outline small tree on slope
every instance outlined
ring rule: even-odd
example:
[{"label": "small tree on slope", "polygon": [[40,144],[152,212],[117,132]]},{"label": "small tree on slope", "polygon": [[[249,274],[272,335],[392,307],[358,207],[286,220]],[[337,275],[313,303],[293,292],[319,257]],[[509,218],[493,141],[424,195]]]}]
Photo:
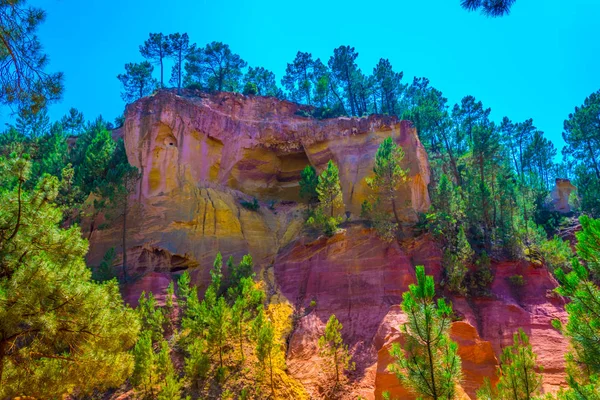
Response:
[{"label": "small tree on slope", "polygon": [[403,349],[398,343],[394,344],[390,353],[395,360],[388,368],[395,374],[401,383],[418,395],[424,398],[437,400],[454,398],[456,385],[461,380],[461,360],[457,353],[457,344],[449,339],[448,332],[451,323],[452,307],[442,299],[438,299],[437,304],[434,300],[435,290],[433,277],[425,275],[424,266],[416,266],[417,284],[411,284],[408,291],[403,294],[402,309],[408,317],[408,321],[402,328],[406,341]]}]

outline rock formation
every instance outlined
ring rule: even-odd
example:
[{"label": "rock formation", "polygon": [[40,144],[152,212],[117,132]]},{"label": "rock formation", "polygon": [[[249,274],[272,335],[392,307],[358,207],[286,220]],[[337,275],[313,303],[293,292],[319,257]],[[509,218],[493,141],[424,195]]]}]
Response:
[{"label": "rock formation", "polygon": [[577,188],[571,184],[570,180],[557,178],[555,185],[551,193],[552,203],[553,209],[562,213],[567,213],[571,212],[571,207],[569,203],[570,194]]},{"label": "rock formation", "polygon": [[[399,305],[403,291],[414,281],[414,265],[424,265],[439,283],[441,276],[441,250],[427,234],[397,243],[384,242],[358,220],[361,204],[369,192],[364,180],[371,172],[377,146],[389,135],[404,149],[408,180],[399,191],[404,205],[402,215],[407,222],[416,221],[417,214],[429,209],[429,166],[427,156],[411,123],[387,116],[318,120],[297,115],[303,107],[287,101],[229,93],[195,96],[179,96],[167,90],[128,105],[123,134],[129,161],[140,169],[142,177],[132,203],[127,245],[128,269],[137,280],[125,288],[125,299],[134,305],[142,290],[152,290],[160,300],[170,280],[183,270],[189,270],[195,283],[203,289],[209,280],[208,272],[217,251],[237,259],[248,252],[254,257],[257,274],[273,292],[282,296],[296,308],[297,324],[289,340],[288,363],[290,374],[301,382],[313,398],[324,398],[326,377],[320,366],[316,342],[331,314],[335,314],[344,326],[343,333],[356,363],[345,398],[381,398],[382,391],[390,391],[393,397],[412,398],[388,370],[390,344],[403,340],[398,326],[405,320]],[[555,391],[564,381],[563,356],[568,343],[549,325],[553,318],[566,318],[562,301],[550,292],[557,284],[546,271],[526,264],[504,263],[492,265],[495,275],[490,297],[477,299],[451,298],[460,320],[452,325],[452,338],[458,342],[463,364],[462,397],[471,399],[485,376],[493,375],[502,346],[509,345],[518,326],[525,328],[544,368],[545,389]],[[305,207],[299,201],[299,173],[308,164],[321,171],[330,159],[338,164],[344,201],[352,219],[332,238],[315,238],[303,233]],[[95,266],[111,246],[121,252],[119,224],[91,233],[90,263]],[[525,277],[526,285],[519,294],[510,289],[506,278],[517,273]],[[261,207],[254,212],[240,203],[256,197]]]}]

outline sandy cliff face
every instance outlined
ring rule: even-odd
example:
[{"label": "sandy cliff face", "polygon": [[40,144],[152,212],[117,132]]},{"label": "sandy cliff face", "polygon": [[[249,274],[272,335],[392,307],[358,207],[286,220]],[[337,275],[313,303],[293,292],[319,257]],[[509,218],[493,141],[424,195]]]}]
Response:
[{"label": "sandy cliff face", "polygon": [[[404,149],[409,178],[398,193],[403,200],[402,217],[409,222],[428,209],[429,161],[411,123],[386,116],[316,120],[295,115],[301,106],[277,99],[222,93],[200,97],[183,97],[164,91],[128,106],[123,132],[129,161],[143,173],[137,192],[132,198],[127,239],[128,271],[137,279],[125,288],[125,299],[134,305],[142,290],[151,290],[160,298],[171,278],[186,269],[203,289],[209,280],[209,270],[217,250],[238,260],[247,252],[253,255],[258,276],[266,280],[271,292],[281,293],[295,308],[299,319],[289,342],[288,363],[290,373],[302,383],[314,398],[325,398],[327,379],[318,356],[317,341],[330,314],[335,314],[344,326],[344,336],[351,348],[357,368],[351,374],[346,398],[379,398],[385,389],[398,398],[411,398],[386,369],[390,361],[388,350],[394,342],[402,341],[399,325],[405,320],[399,306],[402,293],[414,279],[414,265],[422,265],[440,281],[441,259],[439,247],[426,235],[398,243],[385,243],[357,220],[361,203],[369,193],[364,178],[371,173],[375,153],[382,140],[390,135]],[[565,318],[561,300],[549,294],[556,284],[546,272],[524,265],[507,263],[492,266],[496,273],[491,299],[453,298],[454,307],[461,319],[452,325],[452,338],[459,343],[464,375],[461,391],[463,398],[473,397],[484,376],[492,376],[502,346],[508,345],[518,326],[526,330],[545,370],[545,389],[554,391],[564,380],[563,357],[567,344],[550,326],[551,318]],[[346,209],[351,212],[351,221],[333,238],[314,238],[303,234],[304,206],[298,202],[300,171],[310,163],[320,172],[330,159],[338,164]],[[108,247],[122,251],[119,223],[91,234],[90,262],[97,265]],[[527,285],[520,294],[512,292],[505,278],[516,273],[524,275]],[[240,202],[257,197],[261,206],[256,212],[244,208]]]},{"label": "sandy cliff face", "polygon": [[[401,193],[409,210],[424,211],[430,206],[427,188],[429,181],[429,168],[426,153],[410,123],[393,117],[373,116],[366,118],[338,118],[319,121],[294,115],[301,108],[293,103],[265,97],[247,97],[239,94],[221,93],[201,98],[182,98],[170,92],[161,92],[154,96],[143,99],[128,107],[125,127],[125,140],[129,161],[142,171],[141,196],[149,198],[183,188],[187,185],[200,186],[208,182],[225,186],[262,199],[299,200],[298,182],[301,170],[307,165],[312,165],[320,172],[331,159],[339,166],[346,209],[357,215],[360,211],[360,205],[367,195],[367,187],[363,179],[372,172],[373,159],[378,146],[385,137],[391,136],[406,150],[405,166],[409,171],[410,182]],[[406,218],[415,217],[407,210]]]}]

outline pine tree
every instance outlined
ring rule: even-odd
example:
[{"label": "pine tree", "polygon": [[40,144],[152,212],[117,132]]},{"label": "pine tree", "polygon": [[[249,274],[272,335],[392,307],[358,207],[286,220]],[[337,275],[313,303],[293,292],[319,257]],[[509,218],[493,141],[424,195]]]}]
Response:
[{"label": "pine tree", "polygon": [[389,369],[395,374],[402,384],[411,389],[414,393],[427,399],[452,399],[455,394],[456,385],[461,380],[461,360],[457,353],[457,344],[449,339],[448,332],[450,327],[452,315],[452,307],[442,299],[438,299],[437,304],[434,300],[435,292],[433,277],[425,275],[424,266],[416,266],[417,285],[411,284],[408,291],[403,294],[402,309],[408,317],[408,322],[401,328],[406,338],[405,346],[394,344],[390,353],[395,360]]},{"label": "pine tree", "polygon": [[277,351],[277,344],[275,338],[275,331],[273,325],[268,319],[264,319],[264,315],[261,309],[253,327],[256,337],[256,351],[255,351],[258,362],[261,367],[269,372],[271,390],[274,395],[274,381],[273,377],[275,352]]},{"label": "pine tree", "polygon": [[330,369],[334,370],[335,382],[336,386],[340,384],[340,375],[344,374],[346,371],[354,369],[354,363],[351,362],[351,356],[348,350],[348,345],[344,343],[341,333],[343,326],[337,319],[335,315],[331,315],[326,325],[324,334],[319,339],[318,343],[321,357],[323,357]]},{"label": "pine tree", "polygon": [[300,197],[308,202],[309,206],[315,203],[319,200],[319,196],[317,192],[318,178],[315,168],[311,165],[307,165],[301,172],[301,178],[299,182],[300,190]]},{"label": "pine tree", "polygon": [[68,113],[62,117],[60,122],[62,126],[63,130],[72,136],[78,136],[84,129],[85,119],[83,113],[74,108],[70,108]]},{"label": "pine tree", "polygon": [[150,33],[149,37],[139,49],[142,56],[150,62],[160,66],[160,86],[164,88],[164,59],[170,56],[172,52],[171,43],[168,36],[164,35],[161,33]]},{"label": "pine tree", "polygon": [[473,11],[477,10],[481,11],[483,15],[490,17],[499,17],[504,16],[509,14],[512,7],[517,0],[461,0],[461,6],[465,9],[469,11]]},{"label": "pine tree", "polygon": [[143,393],[152,393],[156,378],[155,364],[156,358],[152,345],[152,339],[153,333],[150,331],[142,331],[138,340],[133,350],[133,354],[135,361],[135,365],[132,376],[132,383]]},{"label": "pine tree", "polygon": [[283,94],[277,86],[274,73],[262,67],[249,67],[248,70],[244,76],[244,85],[251,84],[256,88],[256,94],[262,96],[273,96],[283,98]]},{"label": "pine tree", "polygon": [[25,0],[2,0],[0,4],[0,25],[2,29],[0,33],[0,59],[2,72],[0,76],[0,103],[10,106],[15,106],[21,114],[35,114],[44,109],[48,104],[61,99],[63,90],[63,74],[45,72],[49,62],[47,55],[42,52],[42,47],[36,33],[38,26],[44,21],[46,14],[42,9],[29,6]]},{"label": "pine tree", "polygon": [[599,256],[600,252],[600,220],[595,220],[583,215],[580,219],[582,230],[576,234],[577,240],[576,248],[578,259],[573,260],[572,271],[567,273],[561,267],[554,270],[560,285],[556,292],[570,300],[565,307],[569,315],[568,322],[564,327],[560,321],[553,321],[554,326],[561,330],[563,334],[570,339],[572,350],[567,359],[569,366],[569,382],[571,389],[567,394],[570,398],[587,398],[581,393],[592,392],[600,393],[600,328],[600,289],[591,278],[600,272]]},{"label": "pine tree", "polygon": [[189,356],[185,358],[185,368],[184,366],[185,376],[192,382],[192,386],[196,389],[199,389],[199,382],[206,378],[211,366],[210,359],[207,353],[205,340],[202,338],[195,337],[187,349]]},{"label": "pine tree", "polygon": [[156,87],[157,84],[152,75],[154,67],[147,61],[140,63],[129,63],[125,64],[125,74],[118,74],[117,79],[122,83],[124,91],[121,94],[122,99],[127,103],[131,103],[138,99],[148,95],[152,93]]},{"label": "pine tree", "polygon": [[319,207],[323,212],[323,214],[328,214],[332,218],[336,216],[336,210],[344,206],[338,168],[332,160],[330,160],[327,165],[326,169],[319,175],[316,190],[320,202]]},{"label": "pine tree", "polygon": [[247,326],[251,318],[255,316],[257,308],[263,304],[265,297],[264,291],[257,289],[254,281],[251,276],[246,277],[242,277],[237,285],[230,288],[229,295],[233,300],[233,305],[231,309],[231,323],[234,329],[240,349],[241,361],[243,363],[245,358],[243,349],[245,340],[247,336]]},{"label": "pine tree", "polygon": [[147,294],[144,290],[140,296],[138,303],[137,311],[142,325],[142,330],[149,332],[151,332],[153,341],[158,341],[162,339],[163,333],[164,315],[162,309],[157,304],[155,297],[151,292]]},{"label": "pine tree", "polygon": [[497,385],[498,398],[509,400],[530,400],[534,398],[536,394],[540,394],[542,382],[542,375],[535,371],[541,369],[536,363],[536,356],[531,347],[528,337],[521,328],[513,337],[513,345],[504,348],[501,357],[501,363],[499,373],[499,381]]},{"label": "pine tree", "polygon": [[337,227],[341,219],[337,211],[344,206],[339,177],[339,172],[337,166],[330,160],[325,170],[319,175],[316,190],[319,200],[319,204],[313,215],[308,218],[307,224],[315,226],[324,231],[326,235],[331,236],[337,231]]},{"label": "pine tree", "polygon": [[224,298],[221,295],[217,300],[214,306],[208,310],[208,316],[207,343],[210,348],[214,349],[218,355],[219,368],[222,371],[224,367],[224,357],[229,336],[229,330],[231,322],[231,311]]},{"label": "pine tree", "polygon": [[33,190],[25,190],[31,167],[26,157],[0,159],[0,225],[0,398],[27,396],[42,398],[60,397],[71,392],[76,386],[82,394],[120,385],[131,372],[133,360],[128,352],[134,345],[140,327],[135,313],[124,304],[115,281],[99,284],[91,280],[91,271],[85,266],[84,257],[87,251],[87,244],[77,226],[66,229],[61,228],[62,214],[54,203],[61,184],[57,178],[46,175],[40,178]]},{"label": "pine tree", "polygon": [[174,62],[170,83],[176,85],[179,94],[181,93],[183,70],[184,66],[183,63],[190,54],[193,54],[196,49],[196,44],[189,44],[189,37],[187,33],[182,34],[178,33],[168,35],[168,42],[170,50],[170,55]]},{"label": "pine tree", "polygon": [[399,211],[399,207],[398,192],[400,185],[406,181],[406,171],[400,166],[404,157],[404,150],[394,142],[391,137],[387,137],[380,145],[376,153],[373,170],[374,176],[367,179],[367,184],[374,193],[374,210],[384,212],[391,208],[395,222],[391,228],[391,232],[383,234],[382,229],[377,229],[382,233],[384,237],[395,236],[401,222]]},{"label": "pine tree", "polygon": [[185,81],[199,83],[210,91],[239,91],[241,88],[242,69],[246,67],[247,63],[237,54],[232,52],[229,45],[219,42],[211,42],[203,48],[191,52],[187,58],[187,63],[185,67],[187,74]]},{"label": "pine tree", "polygon": [[290,94],[291,98],[295,101],[306,104],[311,105],[311,96],[313,73],[313,68],[314,62],[310,53],[298,51],[293,62],[287,64],[286,71],[281,83]]},{"label": "pine tree", "polygon": [[341,46],[333,50],[334,54],[329,58],[328,65],[332,74],[332,76],[340,85],[345,90],[346,100],[351,112],[350,116],[356,116],[358,111],[357,100],[355,90],[356,86],[354,81],[356,77],[356,72],[358,68],[355,61],[358,56],[358,54],[353,47],[347,46]]}]

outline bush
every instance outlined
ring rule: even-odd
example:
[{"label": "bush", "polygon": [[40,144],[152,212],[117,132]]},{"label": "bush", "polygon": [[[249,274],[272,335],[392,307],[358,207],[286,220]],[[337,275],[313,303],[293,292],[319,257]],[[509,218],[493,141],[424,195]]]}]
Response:
[{"label": "bush", "polygon": [[317,209],[313,214],[309,216],[306,222],[307,225],[315,228],[323,232],[327,236],[332,237],[337,231],[338,225],[341,221],[341,217],[329,217],[324,215],[320,209]]},{"label": "bush", "polygon": [[255,198],[254,197],[252,202],[246,201],[244,200],[239,203],[245,208],[252,211],[257,211],[260,207],[260,206],[257,199]]},{"label": "bush", "polygon": [[514,288],[519,288],[523,287],[526,283],[526,281],[522,275],[514,274],[516,275],[513,275],[508,278],[510,285]]},{"label": "bush", "polygon": [[195,82],[188,84],[186,87],[186,89],[195,90],[203,90],[203,88],[201,84],[196,82]]},{"label": "bush", "polygon": [[475,263],[476,269],[468,273],[465,282],[470,296],[489,296],[490,292],[489,287],[494,280],[494,276],[491,269],[491,261],[485,250]]},{"label": "bush", "polygon": [[244,87],[242,93],[245,95],[257,95],[258,93],[258,89],[256,84],[249,82],[247,82]]},{"label": "bush", "polygon": [[565,271],[570,271],[571,267],[571,261],[574,255],[569,243],[569,242],[562,240],[559,236],[554,236],[553,240],[547,240],[541,243],[539,250],[543,259],[543,261],[548,270],[553,273],[557,268],[561,268]]}]

